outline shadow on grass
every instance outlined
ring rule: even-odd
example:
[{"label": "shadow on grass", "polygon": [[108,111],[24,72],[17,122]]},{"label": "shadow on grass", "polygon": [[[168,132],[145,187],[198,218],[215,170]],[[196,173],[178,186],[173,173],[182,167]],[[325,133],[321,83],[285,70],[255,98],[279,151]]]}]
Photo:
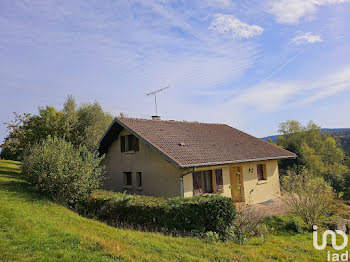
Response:
[{"label": "shadow on grass", "polygon": [[21,176],[19,172],[11,171],[6,171],[5,173],[0,170],[0,178],[4,178],[17,179],[21,179]]},{"label": "shadow on grass", "polygon": [[[34,189],[32,185],[25,181],[10,181],[6,182],[0,183],[1,187],[1,191],[6,191],[18,197],[25,202],[40,202],[44,204],[45,203],[50,200],[49,198],[34,191]],[[2,178],[5,175],[1,175]]]},{"label": "shadow on grass", "polygon": [[20,167],[14,167],[0,166],[0,172],[15,171],[19,172],[21,171]]}]

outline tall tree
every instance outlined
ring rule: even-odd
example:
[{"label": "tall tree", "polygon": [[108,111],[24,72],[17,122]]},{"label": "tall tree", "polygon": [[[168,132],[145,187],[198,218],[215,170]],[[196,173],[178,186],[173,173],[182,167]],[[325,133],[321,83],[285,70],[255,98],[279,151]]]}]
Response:
[{"label": "tall tree", "polygon": [[315,175],[322,176],[331,183],[334,188],[339,191],[340,189],[344,174],[349,171],[344,162],[345,158],[345,154],[341,147],[332,136],[326,133],[322,133],[320,127],[311,121],[305,126],[296,121],[287,121],[280,124],[280,128],[279,131],[282,135],[277,138],[277,145],[282,147],[297,154],[297,158],[294,160],[283,160],[280,165],[281,173],[285,173],[289,169],[295,167],[299,169],[305,167]]},{"label": "tall tree", "polygon": [[62,127],[67,140],[69,141],[73,141],[74,137],[73,136],[73,132],[74,128],[78,123],[77,105],[74,97],[70,95],[69,95],[67,99],[64,104],[62,112],[63,113],[62,122]]},{"label": "tall tree", "polygon": [[81,145],[87,147],[90,151],[94,147],[103,133],[112,121],[113,117],[109,114],[104,112],[101,106],[96,102],[92,104],[83,104],[77,108],[75,99],[69,95],[63,106],[63,110],[58,110],[51,106],[39,107],[37,115],[24,114],[20,115],[15,113],[15,119],[6,125],[9,133],[1,147],[2,148],[1,157],[8,159],[21,160],[24,150],[45,139],[49,136],[54,137],[63,138],[71,142],[77,147]]},{"label": "tall tree", "polygon": [[92,150],[97,143],[99,139],[104,132],[110,124],[114,118],[109,113],[105,113],[97,102],[93,104],[84,104],[79,107],[77,111],[77,116],[78,120],[76,125],[74,127],[73,133],[72,137],[73,137],[72,141],[76,146],[81,145],[85,145],[88,149]]},{"label": "tall tree", "polygon": [[8,136],[4,140],[3,144],[1,146],[1,152],[0,157],[5,159],[12,160],[19,160],[25,148],[26,132],[25,128],[23,126],[28,120],[32,116],[29,114],[25,114],[21,115],[15,112],[14,113],[14,120],[12,120],[8,123],[4,123],[7,125]]}]

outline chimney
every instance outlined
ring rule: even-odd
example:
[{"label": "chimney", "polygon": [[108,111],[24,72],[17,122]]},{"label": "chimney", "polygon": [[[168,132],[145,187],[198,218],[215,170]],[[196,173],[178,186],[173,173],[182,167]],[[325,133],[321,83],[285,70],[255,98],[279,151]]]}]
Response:
[{"label": "chimney", "polygon": [[152,120],[161,120],[160,116],[154,115],[156,116],[152,116]]}]

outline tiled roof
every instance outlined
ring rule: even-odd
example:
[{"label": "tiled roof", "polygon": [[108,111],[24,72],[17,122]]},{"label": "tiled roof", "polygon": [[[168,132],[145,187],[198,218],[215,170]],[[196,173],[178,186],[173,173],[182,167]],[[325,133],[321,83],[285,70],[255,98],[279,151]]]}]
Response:
[{"label": "tiled roof", "polygon": [[296,157],[295,154],[283,149],[224,124],[170,121],[129,118],[116,118],[115,123],[127,129],[138,137],[143,141],[154,149],[158,151],[169,160],[180,167],[188,167],[212,165],[260,160],[290,158]]}]

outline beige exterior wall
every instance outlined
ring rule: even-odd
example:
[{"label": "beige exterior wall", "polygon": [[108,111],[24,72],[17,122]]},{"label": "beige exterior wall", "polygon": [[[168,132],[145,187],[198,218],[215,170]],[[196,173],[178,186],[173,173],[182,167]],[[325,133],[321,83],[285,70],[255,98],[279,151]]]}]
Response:
[{"label": "beige exterior wall", "polygon": [[[120,136],[130,134],[125,128],[119,135],[117,139],[110,146],[103,163],[106,167],[107,178],[104,184],[104,188],[115,191],[122,192],[126,191],[127,193],[169,197],[180,196],[180,180],[181,170],[168,161],[157,152],[156,152],[141,141],[139,143],[139,151],[134,153],[122,153],[120,149]],[[123,186],[123,172],[132,172],[132,176],[133,188],[127,188]],[[142,189],[136,188],[136,172],[142,172]]]},{"label": "beige exterior wall", "polygon": [[[270,161],[250,162],[245,163],[242,165],[243,171],[243,178],[244,184],[245,200],[247,204],[252,204],[264,202],[275,198],[280,197],[280,188],[278,168],[277,160],[268,160]],[[262,181],[258,181],[257,176],[257,164],[266,164],[266,169],[267,179]],[[249,172],[249,168],[251,168],[253,172]]]},{"label": "beige exterior wall", "polygon": [[[104,184],[105,189],[133,194],[139,194],[168,197],[181,196],[180,181],[181,174],[187,172],[176,167],[157,152],[150,148],[140,140],[139,151],[132,153],[127,152],[123,153],[120,150],[120,136],[131,134],[124,129],[110,147],[103,162],[106,167],[107,178]],[[230,167],[237,166],[241,167],[241,172],[243,176],[244,198],[247,204],[261,203],[280,196],[279,178],[277,160],[267,160],[269,161],[249,162],[233,165],[229,165],[205,167],[196,168],[195,171],[222,169],[224,190],[219,193],[225,196],[231,197],[230,173]],[[189,197],[193,196],[193,186],[192,173],[183,176],[184,196]],[[257,174],[257,164],[265,164],[266,168],[267,180],[262,181],[258,181]],[[123,172],[132,172],[132,176],[133,186],[128,188],[123,186]],[[136,172],[142,172],[142,188],[136,188]],[[216,189],[215,172],[213,172],[213,184],[214,190]]]},{"label": "beige exterior wall", "polygon": [[[215,192],[216,190],[215,174],[215,169],[222,169],[223,181],[223,185],[224,189],[219,193],[227,197],[231,197],[230,180],[229,167],[230,166],[226,165],[224,166],[220,166],[200,167],[195,169],[195,171],[198,171],[213,170],[213,188]],[[188,174],[183,177],[184,189],[184,197],[192,197],[193,195],[193,182],[192,173]]]},{"label": "beige exterior wall", "polygon": [[[230,172],[229,168],[234,166],[238,166],[242,168],[241,172],[243,176],[244,197],[246,204],[254,204],[264,202],[276,198],[280,196],[280,190],[278,169],[277,160],[267,160],[269,161],[249,162],[233,165],[216,166],[196,168],[196,171],[208,170],[212,169],[213,170],[221,168],[223,175],[223,183],[224,189],[221,194],[228,197],[231,197]],[[193,189],[192,174],[189,174],[184,177],[184,196],[189,197],[193,196]],[[258,181],[257,174],[257,164],[266,164],[266,171],[267,179],[263,181]]]}]

